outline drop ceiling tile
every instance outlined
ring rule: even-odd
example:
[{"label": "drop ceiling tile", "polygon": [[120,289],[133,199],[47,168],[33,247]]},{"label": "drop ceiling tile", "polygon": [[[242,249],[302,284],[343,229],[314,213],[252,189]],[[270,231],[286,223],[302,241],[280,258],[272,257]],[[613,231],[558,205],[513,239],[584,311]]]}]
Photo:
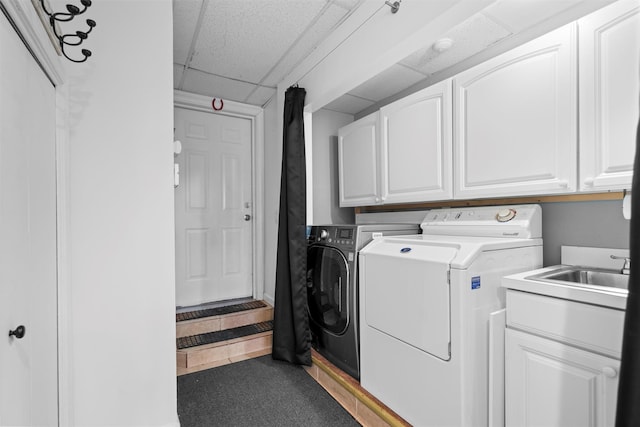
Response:
[{"label": "drop ceiling tile", "polygon": [[325,0],[271,0],[267,2],[263,0],[213,0],[207,2],[207,7],[191,65],[195,68],[215,74],[255,83],[260,82],[274,64],[274,58],[280,58],[313,20],[318,13],[325,5]]},{"label": "drop ceiling tile", "polygon": [[406,58],[400,63],[426,74],[429,75],[442,70],[459,62],[485,49],[496,42],[511,35],[510,31],[480,13],[471,17],[442,36],[453,40],[453,47],[443,52],[438,52],[431,47],[427,46]]},{"label": "drop ceiling tile", "polygon": [[202,0],[173,0],[173,35],[174,57],[174,62],[185,65],[194,34],[194,32],[202,4]]},{"label": "drop ceiling tile", "polygon": [[185,71],[186,74],[182,90],[198,94],[210,96],[239,102],[243,102],[246,98],[254,89],[255,85],[205,73],[197,70],[189,69]]},{"label": "drop ceiling tile", "polygon": [[354,115],[367,108],[375,104],[373,101],[357,97],[349,94],[346,94],[335,100],[323,107],[325,109],[343,113],[350,114]]},{"label": "drop ceiling tile", "polygon": [[180,89],[180,84],[184,69],[184,67],[180,64],[173,63],[173,74],[174,88],[176,89]]},{"label": "drop ceiling tile", "polygon": [[266,77],[263,83],[268,86],[275,86],[297,65],[315,49],[348,15],[349,11],[341,7],[331,5],[326,9],[315,23],[303,33],[301,37],[292,48]]},{"label": "drop ceiling tile", "polygon": [[482,13],[509,29],[514,33],[520,32],[553,16],[579,3],[584,0],[499,0],[484,9]]},{"label": "drop ceiling tile", "polygon": [[396,64],[388,69],[362,84],[354,89],[349,91],[350,94],[366,99],[378,102],[398,93],[401,91],[426,78],[424,74],[401,65]]},{"label": "drop ceiling tile", "polygon": [[259,86],[258,85],[257,89],[246,98],[245,103],[258,106],[264,106],[276,93],[276,89],[271,87]]},{"label": "drop ceiling tile", "polygon": [[349,11],[356,8],[363,0],[333,0],[333,4]]}]

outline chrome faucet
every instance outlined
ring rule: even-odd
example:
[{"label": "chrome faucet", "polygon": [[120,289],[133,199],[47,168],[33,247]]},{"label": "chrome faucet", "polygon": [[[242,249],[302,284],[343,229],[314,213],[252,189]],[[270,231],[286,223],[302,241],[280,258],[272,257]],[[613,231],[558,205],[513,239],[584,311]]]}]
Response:
[{"label": "chrome faucet", "polygon": [[624,257],[612,255],[610,255],[610,259],[623,260],[625,261],[621,271],[621,274],[628,275],[630,274],[630,268],[631,258],[629,257]]}]

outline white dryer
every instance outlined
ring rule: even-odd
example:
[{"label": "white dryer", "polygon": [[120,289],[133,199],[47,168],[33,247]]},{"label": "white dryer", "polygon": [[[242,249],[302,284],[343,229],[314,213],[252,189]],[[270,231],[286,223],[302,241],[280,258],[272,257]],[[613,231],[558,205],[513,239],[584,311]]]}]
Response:
[{"label": "white dryer", "polygon": [[504,307],[505,299],[500,279],[507,274],[539,268],[542,264],[541,209],[538,205],[510,206],[431,210],[421,225],[424,234],[414,236],[386,237],[375,239],[360,252],[361,386],[415,426],[487,426],[489,421],[489,314]]}]

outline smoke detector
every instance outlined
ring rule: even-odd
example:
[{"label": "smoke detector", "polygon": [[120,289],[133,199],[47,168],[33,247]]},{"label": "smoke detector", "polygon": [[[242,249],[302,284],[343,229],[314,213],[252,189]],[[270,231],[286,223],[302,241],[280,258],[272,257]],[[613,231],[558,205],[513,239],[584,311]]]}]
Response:
[{"label": "smoke detector", "polygon": [[441,38],[436,41],[432,46],[435,51],[439,52],[443,52],[449,49],[453,46],[453,40],[449,38]]}]

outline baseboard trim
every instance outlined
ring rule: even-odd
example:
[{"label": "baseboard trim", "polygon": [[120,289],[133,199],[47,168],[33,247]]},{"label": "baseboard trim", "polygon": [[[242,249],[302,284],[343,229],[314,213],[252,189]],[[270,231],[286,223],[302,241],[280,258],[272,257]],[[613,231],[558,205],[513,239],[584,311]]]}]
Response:
[{"label": "baseboard trim", "polygon": [[[338,368],[317,352],[312,350],[312,368],[306,370],[317,382],[330,392],[331,392],[323,383],[319,381],[317,373],[314,376],[313,368],[320,370],[328,376],[345,392],[356,400],[355,408],[363,405],[376,416],[389,425],[393,427],[408,427],[412,426],[401,417],[361,387],[359,383],[353,378]],[[348,407],[340,399],[336,399],[341,405],[357,419],[359,420],[361,413],[356,409]]]}]

